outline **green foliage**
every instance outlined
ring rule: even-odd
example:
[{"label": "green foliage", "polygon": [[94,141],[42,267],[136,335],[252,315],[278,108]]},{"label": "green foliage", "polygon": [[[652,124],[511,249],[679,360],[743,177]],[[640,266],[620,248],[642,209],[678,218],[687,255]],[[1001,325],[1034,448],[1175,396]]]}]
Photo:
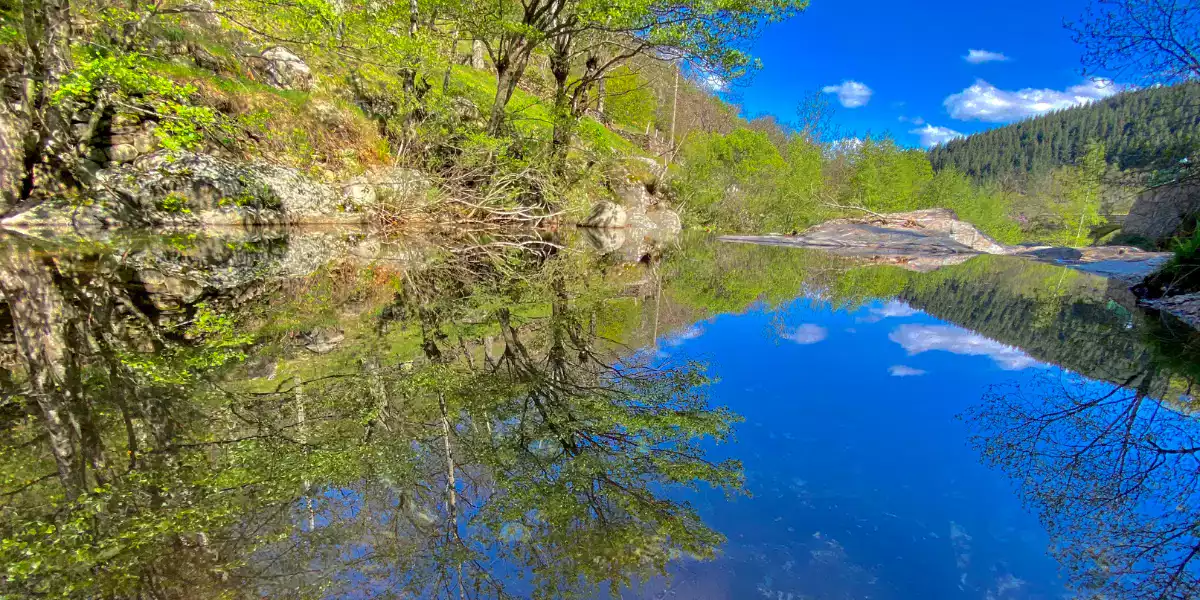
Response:
[{"label": "green foliage", "polygon": [[855,208],[882,213],[937,207],[952,208],[962,218],[1003,243],[1019,243],[1025,236],[1012,218],[1009,198],[999,190],[977,186],[958,171],[945,170],[935,176],[924,152],[900,148],[889,140],[867,140],[852,152],[831,158],[827,149],[799,135],[790,135],[783,155],[763,132],[741,128],[728,135],[711,134],[692,137],[685,146],[673,173],[672,188],[703,225],[749,232],[786,232],[802,229],[839,215],[862,216]]},{"label": "green foliage", "polygon": [[657,100],[649,83],[642,75],[626,66],[620,66],[607,77],[605,84],[605,115],[617,124],[628,126],[636,130],[641,130],[654,120]]},{"label": "green foliage", "polygon": [[920,203],[922,207],[940,207],[953,209],[959,218],[974,225],[984,233],[1004,244],[1015,244],[1025,240],[1019,224],[1010,215],[1012,204],[1005,192],[993,186],[982,186],[974,184],[966,175],[954,169],[944,169],[933,176],[921,192]]},{"label": "green foliage", "polygon": [[1173,240],[1171,246],[1174,256],[1162,268],[1147,279],[1146,284],[1154,296],[1192,293],[1200,290],[1200,227],[1191,233],[1179,236]]},{"label": "green foliage", "polygon": [[853,158],[848,204],[863,207],[876,212],[897,212],[914,208],[917,203],[917,195],[921,188],[933,178],[933,170],[924,152],[912,149],[900,149],[889,139],[879,140],[865,139]]},{"label": "green foliage", "polygon": [[170,192],[158,201],[158,209],[165,212],[175,214],[187,214],[191,212],[187,205],[187,198],[177,192]]},{"label": "green foliage", "polygon": [[783,197],[778,185],[787,169],[787,164],[780,152],[763,133],[745,129],[739,129],[727,135],[703,134],[690,138],[682,149],[672,183],[680,202],[688,213],[704,224],[715,224],[736,230],[753,230],[767,218],[783,217],[774,210],[782,207]]},{"label": "green foliage", "polygon": [[1051,176],[1053,187],[1047,200],[1046,216],[1050,219],[1052,229],[1042,237],[1058,244],[1076,246],[1086,245],[1091,241],[1090,230],[1106,221],[1100,213],[1105,167],[1105,149],[1101,143],[1092,143],[1078,166],[1064,167],[1055,170]]},{"label": "green foliage", "polygon": [[154,134],[167,150],[195,149],[204,138],[205,132],[216,123],[216,115],[210,108],[191,105],[191,99],[196,90],[194,86],[180,85],[169,79],[153,74],[146,59],[140,55],[130,54],[116,55],[90,52],[53,94],[53,101],[58,104],[89,105],[99,102],[146,113],[159,122]]}]

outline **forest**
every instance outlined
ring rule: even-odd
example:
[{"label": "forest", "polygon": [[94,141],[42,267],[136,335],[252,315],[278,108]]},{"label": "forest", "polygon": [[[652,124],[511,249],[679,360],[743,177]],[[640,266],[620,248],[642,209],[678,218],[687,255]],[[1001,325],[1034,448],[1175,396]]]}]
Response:
[{"label": "forest", "polygon": [[1176,170],[1180,160],[1193,156],[1200,139],[1200,83],[1187,82],[1171,86],[1159,86],[1123,92],[1110,98],[1036,117],[948,142],[930,150],[930,160],[936,170],[955,168],[977,179],[1004,179],[1045,172],[1061,166],[1075,164],[1085,155],[1088,142],[1102,142],[1108,150],[1107,161],[1116,168],[1124,170]]}]

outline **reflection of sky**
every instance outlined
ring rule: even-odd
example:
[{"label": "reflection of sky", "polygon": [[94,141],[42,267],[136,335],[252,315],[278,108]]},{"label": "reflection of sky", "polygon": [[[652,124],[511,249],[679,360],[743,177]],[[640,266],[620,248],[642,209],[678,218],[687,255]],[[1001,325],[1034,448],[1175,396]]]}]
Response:
[{"label": "reflection of sky", "polygon": [[[745,418],[732,442],[715,448],[715,457],[743,460],[750,497],[731,501],[718,493],[698,492],[691,496],[705,520],[729,539],[714,562],[683,561],[674,565],[673,594],[690,598],[864,598],[914,600],[970,598],[1004,600],[1063,597],[1054,562],[1046,556],[1047,538],[1036,518],[1024,510],[1005,474],[986,469],[968,444],[969,426],[957,418],[992,384],[1035,376],[1040,365],[1021,351],[948,324],[898,302],[875,303],[852,312],[795,302],[777,315],[760,311],[720,316],[705,322],[704,333],[671,349],[676,359],[700,359],[718,381],[711,389],[713,404],[727,406]],[[629,597],[644,597],[656,590],[644,589]],[[778,344],[780,334],[796,344]]]},{"label": "reflection of sky", "polygon": [[787,332],[783,333],[781,337],[795,343],[804,345],[817,343],[825,339],[828,335],[828,330],[818,325],[810,323],[806,323],[794,328]]},{"label": "reflection of sky", "polygon": [[883,319],[901,317],[908,317],[918,314],[920,311],[911,307],[907,303],[897,300],[892,300],[870,306],[866,309],[867,315],[859,317],[857,321],[864,322],[877,322]]},{"label": "reflection of sky", "polygon": [[898,327],[889,335],[889,339],[901,345],[911,356],[933,350],[939,350],[961,355],[976,356],[989,356],[1000,368],[1008,370],[1019,370],[1038,365],[1037,361],[1019,349],[984,337],[968,330],[948,325],[934,325],[906,324]]}]

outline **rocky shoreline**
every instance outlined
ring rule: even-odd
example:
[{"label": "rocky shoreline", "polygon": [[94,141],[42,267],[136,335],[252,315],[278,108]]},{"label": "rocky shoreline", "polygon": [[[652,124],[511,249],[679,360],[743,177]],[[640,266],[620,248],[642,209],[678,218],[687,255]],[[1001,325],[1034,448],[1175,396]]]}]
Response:
[{"label": "rocky shoreline", "polygon": [[[718,239],[725,242],[773,245],[816,249],[877,264],[888,264],[915,271],[925,272],[960,263],[980,254],[1009,255],[1072,268],[1119,281],[1128,286],[1135,286],[1170,260],[1172,253],[1146,251],[1128,246],[1101,246],[1077,248],[1042,246],[1007,246],[992,239],[968,223],[959,220],[953,211],[946,209],[928,209],[909,212],[832,220],[794,235],[724,236]],[[1200,329],[1200,294],[1188,294],[1153,300],[1143,299],[1138,302],[1143,306],[1169,313]]]}]

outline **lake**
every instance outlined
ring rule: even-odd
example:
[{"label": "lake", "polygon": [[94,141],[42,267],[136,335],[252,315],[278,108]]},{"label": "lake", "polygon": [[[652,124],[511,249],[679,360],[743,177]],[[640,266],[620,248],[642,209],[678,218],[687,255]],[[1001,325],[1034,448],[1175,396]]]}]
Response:
[{"label": "lake", "polygon": [[697,234],[675,247],[627,257],[597,252],[572,233],[383,238],[352,231],[232,232],[77,239],[7,235],[0,257],[0,357],[5,367],[0,385],[0,592],[18,597],[643,598],[897,599],[1188,598],[1200,594],[1200,429],[1194,385],[1200,373],[1200,334],[1168,316],[1139,309],[1127,284],[1059,266],[1000,256],[979,256],[940,266],[845,259],[810,250],[722,243]]}]

